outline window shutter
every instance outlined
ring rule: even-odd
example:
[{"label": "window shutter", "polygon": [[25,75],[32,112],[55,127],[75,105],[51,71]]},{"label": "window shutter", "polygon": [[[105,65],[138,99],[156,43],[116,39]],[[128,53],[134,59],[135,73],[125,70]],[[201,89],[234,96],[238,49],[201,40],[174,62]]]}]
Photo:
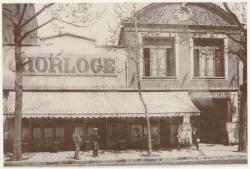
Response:
[{"label": "window shutter", "polygon": [[175,57],[173,48],[167,48],[166,51],[166,66],[167,76],[176,76],[176,72]]},{"label": "window shutter", "polygon": [[144,76],[150,76],[150,49],[148,48],[143,48],[143,56],[144,70]]},{"label": "window shutter", "polygon": [[215,67],[216,77],[223,77],[224,75],[224,60],[223,53],[220,49],[216,49],[215,52]]},{"label": "window shutter", "polygon": [[194,68],[194,75],[195,77],[199,77],[199,72],[200,68],[199,61],[199,49],[194,49],[194,66],[193,64]]}]

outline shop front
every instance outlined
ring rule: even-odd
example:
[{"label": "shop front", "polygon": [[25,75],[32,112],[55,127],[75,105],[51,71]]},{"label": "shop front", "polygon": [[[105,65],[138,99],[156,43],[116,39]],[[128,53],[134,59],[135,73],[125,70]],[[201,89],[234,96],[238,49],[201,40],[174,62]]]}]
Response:
[{"label": "shop front", "polygon": [[[87,150],[91,148],[92,135],[94,128],[98,128],[100,139],[99,138],[100,149],[145,149],[147,142],[147,130],[144,109],[140,101],[138,93],[134,91],[125,90],[121,91],[63,92],[24,92],[23,109],[22,143],[23,147],[23,151],[61,151],[74,150],[72,136],[74,127],[78,129],[82,138],[82,150]],[[178,130],[179,126],[186,122],[185,118],[199,115],[199,111],[193,104],[187,92],[143,92],[149,111],[149,115],[151,124],[152,144],[154,149],[172,147],[177,145],[178,141]],[[15,92],[10,92],[5,106],[4,147],[6,152],[11,151],[13,134],[13,117]]]},{"label": "shop front", "polygon": [[[200,132],[201,142],[205,143],[214,144],[229,144],[234,143],[234,144],[238,142],[237,127],[230,129],[229,126],[237,126],[238,116],[239,116],[238,111],[238,90],[230,91],[200,91],[190,92],[191,98],[196,107],[201,111],[199,117],[195,117],[191,118],[192,125],[198,128]],[[232,139],[230,135],[232,134],[236,137]]]}]

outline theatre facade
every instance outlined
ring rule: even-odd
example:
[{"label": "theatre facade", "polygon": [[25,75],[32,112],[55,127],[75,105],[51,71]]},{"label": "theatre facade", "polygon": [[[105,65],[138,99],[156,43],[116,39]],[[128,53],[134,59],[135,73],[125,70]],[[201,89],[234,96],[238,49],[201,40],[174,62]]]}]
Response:
[{"label": "theatre facade", "polygon": [[[226,142],[237,143],[237,132],[239,92],[240,61],[237,57],[229,53],[229,47],[238,48],[226,35],[225,30],[235,36],[239,35],[235,26],[223,10],[210,3],[158,3],[149,5],[137,12],[137,27],[141,59],[140,66],[142,93],[148,108],[151,125],[153,149],[173,147],[179,144],[190,144],[192,127],[196,127],[200,132],[202,142],[207,143],[225,144]],[[23,70],[23,80],[22,141],[23,151],[52,151],[56,149],[62,151],[74,149],[72,137],[74,127],[78,128],[82,139],[82,150],[91,148],[91,137],[94,128],[98,128],[100,137],[100,149],[146,149],[147,132],[144,108],[137,91],[136,66],[129,56],[131,47],[136,46],[134,19],[123,21],[118,46],[97,46],[95,40],[89,37],[77,35],[73,33],[64,33],[43,38],[38,45],[23,46],[23,61],[28,61]],[[14,51],[3,47],[4,126],[4,151],[11,151],[12,147],[15,100],[14,80],[15,76],[14,59]]]}]

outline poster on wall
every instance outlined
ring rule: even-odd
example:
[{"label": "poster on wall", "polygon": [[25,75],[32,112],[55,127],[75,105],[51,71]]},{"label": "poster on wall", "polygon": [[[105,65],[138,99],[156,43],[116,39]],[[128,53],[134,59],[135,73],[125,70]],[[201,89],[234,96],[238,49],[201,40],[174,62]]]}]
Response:
[{"label": "poster on wall", "polygon": [[237,144],[239,141],[239,136],[238,138],[239,134],[239,124],[235,122],[227,122],[226,124],[226,128],[228,137],[228,141],[229,145],[233,144]]},{"label": "poster on wall", "polygon": [[131,125],[131,139],[132,141],[136,141],[141,138],[142,138],[142,126],[140,125],[134,124],[136,125]]},{"label": "poster on wall", "polygon": [[185,145],[190,145],[192,142],[192,128],[190,123],[184,123],[180,125],[179,124],[178,131],[178,136],[177,134],[178,139],[178,143],[182,145],[182,144]]}]

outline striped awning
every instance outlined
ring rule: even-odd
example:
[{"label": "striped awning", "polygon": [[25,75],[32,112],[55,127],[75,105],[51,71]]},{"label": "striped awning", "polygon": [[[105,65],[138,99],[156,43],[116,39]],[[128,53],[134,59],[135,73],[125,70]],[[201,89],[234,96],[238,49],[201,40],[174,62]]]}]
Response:
[{"label": "striped awning", "polygon": [[[127,117],[145,117],[144,108],[137,92],[113,92],[108,91],[102,92],[97,92],[23,92],[23,103],[22,116],[26,118],[75,118],[104,118]],[[199,115],[199,111],[192,102],[187,92],[143,92],[142,94],[148,107],[149,117],[167,117],[176,116],[195,115]],[[14,116],[15,100],[15,92],[10,92],[6,103],[4,107],[4,115],[9,116]]]}]

